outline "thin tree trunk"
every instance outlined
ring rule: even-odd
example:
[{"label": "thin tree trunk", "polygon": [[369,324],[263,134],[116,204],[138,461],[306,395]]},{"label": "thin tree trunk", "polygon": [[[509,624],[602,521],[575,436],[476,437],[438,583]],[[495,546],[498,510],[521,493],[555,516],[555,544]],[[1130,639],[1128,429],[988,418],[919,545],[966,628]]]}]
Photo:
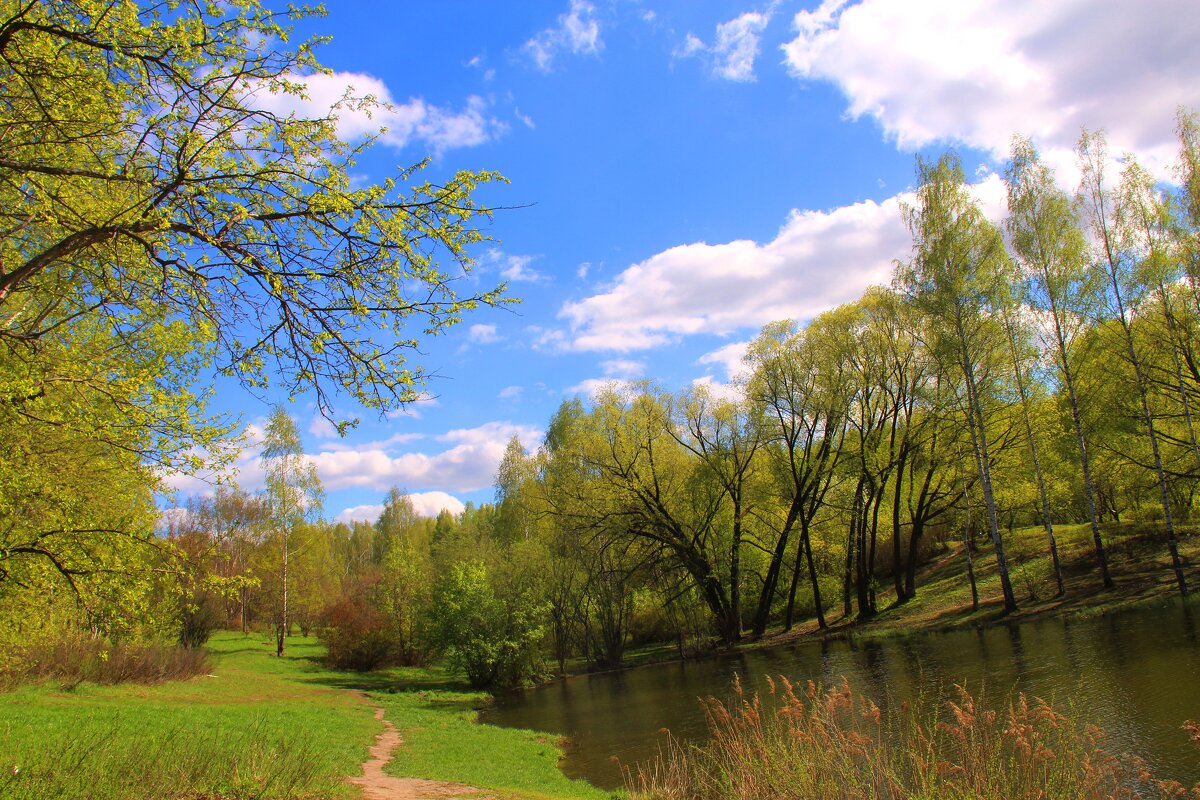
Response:
[{"label": "thin tree trunk", "polygon": [[1014,370],[1032,462],[1038,488],[1044,525],[1047,535],[1057,589],[1057,596],[1065,595],[1065,589],[1044,476],[1040,464],[1040,459],[1030,416],[1028,398],[1018,352],[1015,332],[1010,320],[1006,317],[1004,323],[1008,335]]},{"label": "thin tree trunk", "polygon": [[957,320],[958,332],[963,348],[962,361],[968,401],[969,429],[984,497],[990,536],[994,546],[1001,582],[1005,613],[1011,613],[1017,609],[998,523],[991,477],[990,456],[988,450],[988,443],[981,406],[978,396],[973,365],[966,350],[966,339],[961,320]]}]

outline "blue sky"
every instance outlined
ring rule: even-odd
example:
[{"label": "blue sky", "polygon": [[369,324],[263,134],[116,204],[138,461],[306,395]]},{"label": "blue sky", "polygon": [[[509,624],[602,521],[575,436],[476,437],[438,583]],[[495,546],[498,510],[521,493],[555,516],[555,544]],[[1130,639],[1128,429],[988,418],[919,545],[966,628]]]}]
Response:
[{"label": "blue sky", "polygon": [[[360,178],[373,181],[431,155],[426,177],[435,181],[459,169],[498,170],[512,182],[483,196],[506,210],[496,213],[472,279],[487,287],[505,279],[521,306],[472,314],[448,335],[426,342],[420,362],[441,376],[428,385],[434,399],[381,419],[343,399],[339,411],[363,422],[341,439],[303,397],[289,404],[326,489],[328,519],[374,519],[389,487],[406,488],[424,513],[491,500],[493,473],[510,435],[533,449],[558,404],[606,382],[651,377],[672,390],[703,380],[720,387],[730,381],[745,343],[771,319],[811,317],[889,279],[892,261],[909,253],[899,208],[913,182],[915,157],[954,147],[976,180],[982,202],[999,215],[1000,171],[1013,133],[1031,136],[1070,189],[1074,184],[1072,147],[1082,127],[1107,129],[1112,153],[1132,152],[1163,179],[1171,179],[1175,108],[1200,109],[1200,18],[1192,0],[870,0],[816,3],[661,0],[562,0],[416,3],[330,0],[326,17],[304,21],[297,33],[332,36],[317,56],[334,74],[307,77],[309,100],[275,99],[282,107],[322,114],[348,87],[392,105],[370,119],[344,113],[339,130],[349,141],[386,126],[378,145],[356,167]],[[221,383],[216,407],[236,412],[252,430],[283,397],[254,398]],[[250,491],[261,487],[256,451],[249,445],[239,461],[238,481]],[[177,479],[181,493],[212,491],[203,480]]]}]

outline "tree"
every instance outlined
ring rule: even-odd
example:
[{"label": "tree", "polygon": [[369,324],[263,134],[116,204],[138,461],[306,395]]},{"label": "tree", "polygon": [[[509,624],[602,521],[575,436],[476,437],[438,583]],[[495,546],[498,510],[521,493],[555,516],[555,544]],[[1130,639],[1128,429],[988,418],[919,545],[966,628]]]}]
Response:
[{"label": "tree", "polygon": [[800,534],[788,595],[784,626],[790,630],[802,565],[807,564],[819,627],[826,627],[811,540],[813,521],[823,507],[843,451],[849,403],[843,355],[823,346],[823,340],[797,328],[794,322],[786,321],[768,325],[750,347],[748,358],[755,369],[747,391],[763,418],[764,442],[786,509],[769,563],[753,625],[753,633],[757,638],[765,632],[782,573],[791,532],[799,524]]},{"label": "tree", "polygon": [[989,529],[997,558],[1006,613],[1017,609],[997,519],[987,421],[991,369],[985,358],[995,350],[1001,352],[991,312],[1008,284],[1007,258],[999,232],[984,217],[967,190],[960,162],[955,156],[945,155],[935,164],[918,161],[919,182],[916,204],[906,209],[906,222],[914,239],[914,258],[899,268],[896,280],[928,322],[931,348],[952,369],[944,374],[963,388],[960,401],[964,411],[986,509]]},{"label": "tree", "polygon": [[[373,100],[349,97],[321,120],[269,110],[302,93],[305,77],[321,71],[308,41],[286,48],[288,25],[311,11],[270,12],[254,1],[195,3],[172,0],[0,0],[0,343],[0,531],[0,581],[27,568],[54,571],[66,587],[81,587],[81,576],[126,573],[137,558],[100,559],[136,540],[153,547],[149,510],[166,474],[219,470],[233,459],[232,420],[206,412],[209,389],[196,388],[215,369],[263,395],[273,380],[291,395],[311,390],[321,411],[332,418],[331,396],[343,392],[368,408],[382,410],[417,398],[426,372],[408,360],[422,337],[440,334],[474,307],[506,303],[503,287],[458,293],[491,210],[474,196],[479,186],[501,179],[493,172],[459,172],[440,184],[416,182],[424,161],[374,185],[351,185],[350,169],[372,139],[349,145],[336,138],[336,110],[370,111]],[[100,515],[80,502],[85,497],[137,497],[136,512]],[[64,463],[98,467],[86,481],[55,481]]]},{"label": "tree", "polygon": [[282,406],[276,406],[269,417],[264,433],[261,456],[266,482],[264,498],[268,511],[269,522],[278,541],[280,557],[280,597],[276,616],[277,628],[277,655],[282,656],[289,624],[288,613],[288,562],[293,551],[288,535],[307,519],[320,515],[322,488],[314,465],[305,458],[298,430],[293,419]]},{"label": "tree", "polygon": [[1033,310],[1048,316],[1053,337],[1050,345],[1070,411],[1093,542],[1103,583],[1107,588],[1113,585],[1101,532],[1090,457],[1082,420],[1076,361],[1077,355],[1076,341],[1087,320],[1093,316],[1096,294],[1094,275],[1087,267],[1087,245],[1069,199],[1056,185],[1051,172],[1042,162],[1029,140],[1016,139],[1006,174],[1009,215],[1006,225],[1015,258],[1025,273],[1025,300]]},{"label": "tree", "polygon": [[[49,3],[5,0],[0,5],[0,97],[5,154],[0,159],[0,229],[6,231],[0,263],[0,337],[29,342],[52,333],[66,320],[93,316],[120,330],[155,312],[187,321],[213,343],[219,369],[261,390],[273,371],[292,394],[312,389],[323,412],[331,416],[330,393],[337,386],[368,408],[382,409],[417,398],[425,372],[405,359],[418,345],[409,325],[435,336],[475,306],[503,303],[503,287],[460,297],[439,256],[463,271],[471,266],[469,247],[485,238],[476,224],[491,213],[472,196],[477,187],[500,178],[494,173],[459,172],[443,185],[422,184],[400,191],[425,162],[375,185],[352,189],[349,169],[370,140],[350,146],[335,137],[336,109],[320,120],[267,110],[271,96],[303,95],[303,76],[321,71],[310,41],[282,50],[290,23],[310,12],[267,12],[254,0],[230,4],[61,0]],[[370,111],[374,101],[347,96],[339,108]]]},{"label": "tree", "polygon": [[1126,357],[1133,371],[1143,422],[1151,449],[1175,578],[1181,595],[1187,596],[1188,589],[1179,552],[1169,493],[1154,416],[1151,408],[1145,371],[1133,331],[1132,312],[1146,290],[1141,277],[1134,268],[1133,237],[1131,213],[1128,202],[1129,185],[1139,180],[1135,162],[1130,161],[1125,176],[1126,197],[1115,195],[1105,181],[1107,150],[1104,135],[1084,131],[1078,145],[1078,153],[1082,170],[1081,197],[1093,235],[1095,267],[1107,280],[1110,315],[1119,325]]}]

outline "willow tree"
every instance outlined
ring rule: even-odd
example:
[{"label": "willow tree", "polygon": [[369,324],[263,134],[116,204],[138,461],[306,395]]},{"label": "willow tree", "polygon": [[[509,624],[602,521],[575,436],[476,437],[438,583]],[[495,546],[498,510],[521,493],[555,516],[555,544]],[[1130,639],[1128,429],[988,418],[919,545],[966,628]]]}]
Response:
[{"label": "willow tree", "polygon": [[754,370],[746,391],[763,424],[763,446],[780,494],[783,515],[774,547],[770,548],[768,566],[753,623],[754,636],[764,634],[782,577],[792,533],[799,527],[799,535],[787,597],[784,625],[790,629],[802,571],[806,564],[819,627],[827,627],[811,541],[813,522],[824,507],[844,448],[849,400],[846,361],[810,328],[802,331],[790,320],[767,325],[749,348],[748,359]]},{"label": "willow tree", "polygon": [[934,163],[918,161],[919,182],[914,205],[905,208],[905,221],[914,239],[912,259],[898,266],[896,283],[925,318],[928,340],[933,353],[948,367],[943,377],[962,387],[960,398],[986,508],[989,531],[998,563],[1005,612],[1017,609],[998,523],[993,485],[988,420],[994,394],[993,366],[987,363],[992,351],[999,348],[995,312],[1011,280],[1009,262],[999,230],[988,222],[968,190],[959,160],[948,153]]}]

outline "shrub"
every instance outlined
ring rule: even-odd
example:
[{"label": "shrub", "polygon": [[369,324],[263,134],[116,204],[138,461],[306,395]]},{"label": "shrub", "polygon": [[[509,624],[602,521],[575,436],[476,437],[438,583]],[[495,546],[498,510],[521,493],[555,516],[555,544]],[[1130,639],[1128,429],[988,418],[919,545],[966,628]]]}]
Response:
[{"label": "shrub", "polygon": [[516,686],[539,677],[543,671],[541,650],[547,607],[533,599],[528,591],[504,598],[497,594],[490,583],[486,568],[482,563],[457,564],[439,583],[432,608],[430,625],[435,643],[445,652],[448,662],[465,673],[473,688],[486,688]]},{"label": "shrub", "polygon": [[327,661],[333,668],[359,671],[368,671],[390,664],[397,648],[396,638],[384,615],[369,602],[360,596],[343,596],[325,612],[327,626],[320,632],[320,637],[327,647]]},{"label": "shrub", "polygon": [[114,643],[104,639],[69,634],[56,639],[26,646],[11,663],[7,675],[10,680],[59,680],[69,686],[85,681],[103,684],[115,684],[127,682],[150,683],[184,679],[207,673],[209,669],[208,657],[203,651],[155,641],[134,641]]},{"label": "shrub", "polygon": [[180,624],[179,643],[186,648],[197,648],[203,646],[222,622],[224,612],[219,598],[205,592],[193,596],[183,603],[180,612]]}]

